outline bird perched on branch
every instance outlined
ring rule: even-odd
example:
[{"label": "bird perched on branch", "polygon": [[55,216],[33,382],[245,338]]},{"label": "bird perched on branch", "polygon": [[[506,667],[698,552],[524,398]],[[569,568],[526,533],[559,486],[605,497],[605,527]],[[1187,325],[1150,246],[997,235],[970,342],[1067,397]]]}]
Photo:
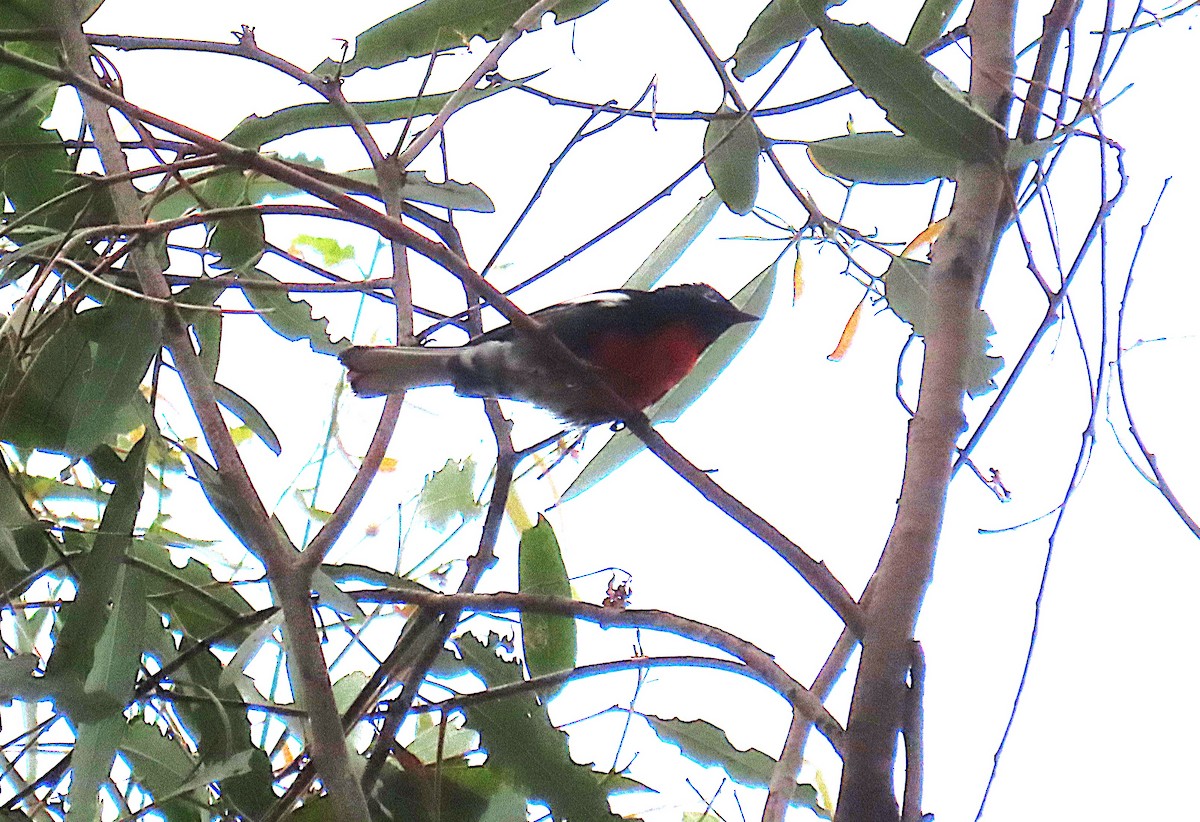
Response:
[{"label": "bird perched on branch", "polygon": [[[652,291],[621,289],[599,292],[548,307],[530,314],[590,367],[598,378],[634,408],[643,409],[654,403],[688,374],[701,354],[726,331],[736,325],[760,319],[740,310],[707,284],[665,286]],[[340,354],[354,392],[367,398],[425,386],[452,385],[459,395],[523,400],[549,410],[564,421],[581,427],[616,420],[621,416],[597,379],[584,379],[542,340],[506,324],[476,337],[459,347],[351,347]]]}]

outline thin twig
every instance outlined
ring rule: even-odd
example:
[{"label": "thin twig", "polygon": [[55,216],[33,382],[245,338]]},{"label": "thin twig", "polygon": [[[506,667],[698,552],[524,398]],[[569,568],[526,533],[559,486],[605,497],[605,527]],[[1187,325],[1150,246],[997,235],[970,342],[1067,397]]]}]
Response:
[{"label": "thin twig", "polygon": [[841,725],[811,693],[782,669],[771,656],[754,645],[721,629],[671,613],[652,609],[634,609],[617,611],[588,603],[557,597],[516,593],[474,594],[445,594],[404,589],[356,592],[352,595],[360,602],[392,603],[405,602],[447,613],[463,610],[491,613],[534,611],[568,616],[597,623],[603,627],[638,627],[665,630],[717,648],[742,660],[825,734],[836,750],[841,750]]},{"label": "thin twig", "polygon": [[1139,431],[1131,411],[1124,377],[1123,358],[1125,352],[1123,338],[1125,313],[1133,282],[1133,271],[1148,231],[1171,178],[1166,178],[1150,215],[1140,232],[1139,239],[1132,258],[1118,313],[1116,369],[1121,399],[1129,425],[1128,429],[1150,469],[1157,488],[1167,502],[1195,537],[1200,538],[1200,524],[1190,515],[1169,485],[1159,466],[1157,456],[1149,449]]},{"label": "thin twig", "polygon": [[517,19],[511,27],[504,32],[483,60],[446,102],[430,124],[392,161],[396,167],[402,170],[407,169],[416,158],[442,130],[449,119],[471,96],[478,83],[497,68],[500,58],[517,39],[540,24],[542,16],[553,9],[561,0],[539,0]]}]

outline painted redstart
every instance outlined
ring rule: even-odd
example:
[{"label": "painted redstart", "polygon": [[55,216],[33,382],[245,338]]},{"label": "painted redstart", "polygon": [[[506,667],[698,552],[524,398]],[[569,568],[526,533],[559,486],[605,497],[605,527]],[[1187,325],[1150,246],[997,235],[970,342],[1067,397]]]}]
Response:
[{"label": "painted redstart", "polygon": [[[708,284],[664,286],[652,291],[621,289],[599,292],[545,308],[531,314],[582,360],[593,367],[606,384],[635,408],[644,409],[658,400],[692,369],[700,355],[731,326],[760,319],[739,310]],[[462,347],[351,347],[340,354],[353,391],[360,396],[378,396],[416,387],[452,385],[460,395],[521,400],[543,407],[570,424],[585,426],[616,420],[620,414],[593,381],[580,380],[542,341],[507,324],[469,340]]]}]

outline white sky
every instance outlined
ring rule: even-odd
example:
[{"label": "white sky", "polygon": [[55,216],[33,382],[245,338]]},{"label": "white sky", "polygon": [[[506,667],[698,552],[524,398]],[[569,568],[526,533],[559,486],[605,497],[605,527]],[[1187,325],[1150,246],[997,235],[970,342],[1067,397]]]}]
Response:
[{"label": "white sky", "polygon": [[[1200,570],[1197,544],[1154,491],[1133,473],[1102,419],[1092,464],[1059,536],[1032,676],[989,806],[988,819],[1176,817],[1200,757],[1192,743],[1200,729],[1191,638],[1200,622],[1188,583]],[[850,354],[839,364],[825,360],[862,290],[840,274],[842,259],[804,243],[806,293],[793,309],[788,256],[771,310],[747,349],[695,407],[663,432],[680,450],[833,570],[854,593],[865,584],[892,521],[902,464],[905,420],[893,397],[895,361],[907,331],[891,313],[865,316]],[[1001,535],[979,536],[976,530],[1014,525],[1052,510],[1062,496],[1086,416],[1086,389],[1073,336],[1065,324],[1051,331],[1026,377],[976,453],[979,466],[999,468],[1014,500],[1004,506],[965,471],[953,487],[934,578],[917,631],[928,658],[925,809],[944,821],[973,818],[1020,671],[1051,519]],[[1198,514],[1196,395],[1195,255],[1189,249],[1198,180],[1190,117],[1179,79],[1200,76],[1195,39],[1187,18],[1134,38],[1105,99],[1132,81],[1138,84],[1105,114],[1106,132],[1128,149],[1130,188],[1110,224],[1110,295],[1118,294],[1132,245],[1165,176],[1175,176],[1140,261],[1127,338],[1168,338],[1129,353],[1127,368],[1139,423],[1180,495]],[[600,486],[550,514],[575,576],[617,565],[633,574],[634,606],[670,610],[726,628],[761,645],[802,681],[810,681],[839,627],[823,604],[765,548],[645,454]],[[577,99],[631,103],[656,74],[660,110],[713,110],[720,86],[666,2],[613,1],[575,27],[518,42],[500,68],[509,77],[551,68],[537,86]],[[620,124],[572,153],[502,259],[501,286],[538,270],[621,216],[686,168],[699,155],[702,124]],[[452,177],[480,184],[497,204],[497,214],[458,217],[471,262],[481,266],[582,116],[511,92],[462,112],[448,127]],[[253,442],[243,447],[268,505],[280,498],[321,441],[338,368],[334,361],[264,334],[257,318],[229,318],[220,379],[258,405],[285,442],[279,460]],[[259,45],[309,67],[394,9],[383,3],[208,2],[203,6],[110,0],[87,27],[95,32],[225,39],[243,23],[256,27]],[[395,556],[395,511],[447,457],[486,456],[488,439],[477,404],[433,389],[411,397],[392,450],[402,468],[382,478],[334,552],[334,560],[390,565]],[[219,137],[246,115],[314,98],[292,81],[230,58],[150,52],[115,55],[130,100]],[[702,717],[726,728],[735,742],[777,755],[787,723],[781,699],[723,675],[654,673],[637,706],[660,716]],[[621,282],[708,187],[701,175],[643,217],[522,296],[526,309]],[[723,213],[669,276],[674,281],[707,281],[729,295],[768,264],[782,246],[720,238],[764,232],[764,224]],[[993,346],[1012,366],[1044,310],[1014,237],[1008,237],[985,301],[997,328]],[[898,188],[856,191],[847,222],[891,240],[907,241],[926,225],[930,193]],[[851,113],[858,131],[886,128],[878,109],[853,97],[763,125],[770,137],[813,139],[842,133]],[[1080,147],[1077,167],[1059,172],[1053,190],[1067,254],[1096,203],[1091,156]],[[720,54],[730,55],[759,6],[696,0],[688,5]],[[669,768],[710,797],[722,778],[683,761],[639,730],[626,749],[641,748],[634,776]],[[630,697],[632,676],[573,686],[551,711],[566,722]],[[769,103],[798,100],[835,83],[820,45],[813,41]],[[352,78],[345,87],[352,100],[413,94],[425,65],[413,63]],[[283,140],[278,150],[320,154],[335,171],[366,164],[341,131]],[[852,2],[837,13],[843,20],[869,20],[900,39],[919,4]],[[812,172],[799,147],[780,147],[784,162],[829,213],[837,214],[840,189]],[[620,807],[664,821],[704,806],[676,778],[681,791]],[[350,449],[364,449],[380,403],[350,400],[343,408],[342,434]],[[1098,260],[1094,252],[1076,296],[1095,368]],[[452,311],[458,298],[449,277],[417,263],[417,300]],[[583,628],[585,662],[629,655],[632,634]],[[550,504],[575,471],[568,465],[544,481],[524,480],[518,488],[530,510]],[[803,217],[764,162],[760,203],[794,222]],[[572,740],[577,759],[612,764],[612,737],[583,731]],[[439,58],[430,90],[450,90],[478,57]],[[508,533],[487,588],[515,586],[515,540]],[[518,444],[552,431],[545,414],[515,407]],[[832,787],[838,784],[836,760],[816,736],[808,755]],[[349,296],[325,303],[337,328],[348,333],[357,302]],[[328,228],[295,218],[275,224],[278,241]],[[385,311],[366,312],[357,339],[389,333]],[[331,468],[318,505],[331,507],[348,475]],[[1022,4],[1022,46],[1048,4]],[[580,581],[579,596],[599,602],[607,573]],[[687,643],[643,634],[646,653],[667,653]],[[365,266],[374,245],[365,233],[347,232]],[[728,818],[739,818],[727,786],[714,806]],[[738,789],[748,817],[759,812],[760,795]],[[849,676],[831,704],[842,717],[849,700]],[[747,97],[754,100],[777,64],[753,79]],[[436,177],[440,164],[431,153],[416,164]],[[1052,273],[1054,261],[1042,247],[1041,269]],[[992,397],[968,408],[977,421]],[[965,61],[948,56],[943,68],[959,71]],[[379,537],[365,535],[367,525],[383,522]],[[296,509],[283,505],[295,535]],[[1090,36],[1079,47],[1090,62]]]}]

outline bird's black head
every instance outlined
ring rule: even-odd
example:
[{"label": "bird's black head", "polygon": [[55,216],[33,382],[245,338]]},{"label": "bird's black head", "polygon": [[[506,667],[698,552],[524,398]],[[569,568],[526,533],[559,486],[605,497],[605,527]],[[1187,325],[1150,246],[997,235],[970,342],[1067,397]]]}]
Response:
[{"label": "bird's black head", "polygon": [[760,317],[741,311],[708,284],[688,284],[661,287],[649,293],[654,299],[657,308],[663,315],[692,321],[709,333],[715,338],[733,326],[742,323],[759,321]]}]

